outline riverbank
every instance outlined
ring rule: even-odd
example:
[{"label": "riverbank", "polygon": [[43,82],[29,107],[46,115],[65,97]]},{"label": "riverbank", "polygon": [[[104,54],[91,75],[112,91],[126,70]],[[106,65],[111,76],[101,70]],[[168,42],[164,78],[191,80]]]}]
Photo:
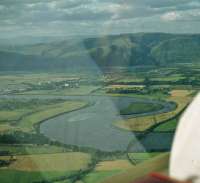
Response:
[{"label": "riverbank", "polygon": [[18,131],[28,132],[35,133],[38,129],[39,124],[49,119],[51,119],[63,114],[81,109],[88,107],[91,104],[87,102],[79,100],[73,100],[75,101],[70,100],[54,99],[22,99],[24,100],[18,99],[1,99],[0,102],[0,107],[3,109],[0,111],[1,117],[0,116],[1,125],[0,123],[1,132]]},{"label": "riverbank", "polygon": [[179,91],[173,90],[175,91],[172,91],[170,96],[165,100],[168,102],[172,102],[176,103],[177,106],[175,110],[173,111],[163,113],[155,115],[152,115],[140,117],[131,118],[126,120],[120,121],[117,122],[112,125],[114,125],[119,128],[122,129],[129,131],[138,132],[143,132],[151,128],[153,128],[161,124],[165,123],[170,120],[175,118],[182,113],[189,103],[191,102],[192,98],[190,95],[191,93],[187,91]]}]

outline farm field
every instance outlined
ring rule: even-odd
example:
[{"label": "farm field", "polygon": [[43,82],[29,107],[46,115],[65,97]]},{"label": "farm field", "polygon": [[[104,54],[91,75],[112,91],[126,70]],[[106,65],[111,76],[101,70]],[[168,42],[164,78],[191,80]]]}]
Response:
[{"label": "farm field", "polygon": [[128,155],[130,159],[134,159],[134,163],[135,161],[138,165],[139,164],[145,161],[155,157],[158,156],[162,155],[162,152],[148,152],[150,153],[146,152],[144,153],[140,152],[142,153],[128,153]]},{"label": "farm field", "polygon": [[[87,167],[90,162],[91,157],[88,154],[75,152],[70,152],[72,153],[66,153],[46,154],[25,155],[19,155],[15,156],[15,161],[14,161],[6,168],[9,170],[30,171],[48,171],[46,172],[57,171],[65,172],[70,171],[76,171],[87,168]],[[10,156],[1,156],[0,159],[3,160],[9,160]]]},{"label": "farm field", "polygon": [[58,177],[65,176],[66,176],[72,172],[67,173],[65,172],[39,172],[41,171],[35,172],[20,171],[12,170],[0,170],[0,180],[5,183],[14,183],[12,182],[19,183],[25,183],[36,182],[45,180],[49,181]]},{"label": "farm field", "polygon": [[0,73],[1,74],[0,81],[0,90],[6,89],[9,90],[24,89],[28,89],[26,88],[31,86],[29,85],[35,85],[39,83],[58,82],[64,81],[67,80],[76,80],[80,78],[76,76],[56,73],[55,74],[51,73],[33,73],[17,72],[5,73],[7,72],[3,73]]},{"label": "farm field", "polygon": [[118,170],[113,170],[111,171],[95,171],[89,174],[84,178],[83,182],[86,183],[100,183],[109,177],[113,176],[121,172]]},{"label": "farm field", "polygon": [[52,99],[54,100],[40,100],[36,99],[21,101],[17,99],[12,100],[8,99],[1,99],[0,102],[1,111],[0,112],[0,127],[1,131],[17,130],[26,131],[34,131],[34,125],[35,125],[46,119],[53,117],[60,114],[78,109],[83,107],[87,105],[88,104],[82,101],[70,101],[58,100]]},{"label": "farm field", "polygon": [[95,91],[100,87],[98,86],[87,85],[89,86],[84,85],[86,86],[81,86],[78,88],[59,89],[57,90],[36,90],[24,92],[19,93],[19,94],[24,95],[50,95],[61,96],[78,95],[88,95],[94,91]]},{"label": "farm field", "polygon": [[38,95],[59,95],[57,96],[64,95],[85,95],[89,94],[94,91],[96,91],[99,87],[98,85],[94,85],[93,82],[102,82],[99,80],[101,79],[96,76],[92,77],[86,74],[78,73],[80,74],[54,73],[25,73],[21,72],[17,73],[13,72],[14,73],[0,73],[0,94],[15,94]]},{"label": "farm field", "polygon": [[176,127],[177,127],[179,118],[178,117],[174,119],[172,119],[170,120],[165,123],[164,123],[160,125],[153,130],[156,132],[164,132],[171,131],[175,131]]},{"label": "farm field", "polygon": [[[114,176],[114,180],[118,174],[125,174],[125,172],[131,170],[130,173],[132,170],[132,174],[135,170],[133,169],[137,169],[138,164],[136,167],[129,162],[128,160],[123,160],[124,159],[120,160],[104,161],[103,161],[96,165],[96,167],[94,171],[86,176],[83,181],[83,182],[88,183],[96,183],[107,182],[106,180],[110,177]],[[152,159],[150,158],[155,158],[155,162],[157,157],[161,156],[162,153],[132,153],[128,155],[131,156],[133,156],[141,165],[138,166],[144,167],[146,163],[149,163],[145,161]],[[164,159],[161,161],[164,161],[166,155],[165,155],[161,157]],[[160,170],[158,171],[162,171],[164,170]],[[140,175],[142,173],[141,171]],[[162,168],[165,169],[167,168]],[[144,165],[142,165],[143,163]]]},{"label": "farm field", "polygon": [[157,157],[151,159],[134,167],[131,168],[126,171],[119,173],[109,178],[107,178],[101,183],[111,183],[116,182],[114,183],[119,183],[123,182],[124,183],[128,183],[142,177],[146,175],[150,172],[166,172],[168,168],[169,154],[164,154]]},{"label": "farm field", "polygon": [[50,145],[46,144],[47,145],[42,145],[26,144],[27,145],[19,144],[21,145],[17,144],[8,145],[6,144],[1,144],[0,147],[0,152],[8,152],[13,155],[28,155],[33,154],[31,155],[38,154],[45,154],[60,153],[67,152],[68,150],[67,148],[63,147],[59,147],[54,145]]},{"label": "farm field", "polygon": [[115,170],[124,171],[132,167],[133,165],[127,160],[123,160],[124,159],[120,160],[106,161],[101,162],[98,164],[96,166],[95,170],[98,171],[110,171]]},{"label": "farm field", "polygon": [[[14,182],[19,183],[23,182],[24,183],[28,183],[33,181],[37,181],[62,179],[62,177],[67,177],[72,175],[75,174],[81,170],[87,169],[87,168],[91,161],[91,158],[89,154],[76,152],[70,153],[56,153],[48,154],[50,153],[45,154],[23,155],[17,155],[14,157],[15,159],[8,167],[4,168],[0,168],[0,180],[6,182],[4,183],[9,183]],[[0,156],[0,160],[9,160],[11,156]],[[49,148],[49,151],[51,151],[51,148]]]}]

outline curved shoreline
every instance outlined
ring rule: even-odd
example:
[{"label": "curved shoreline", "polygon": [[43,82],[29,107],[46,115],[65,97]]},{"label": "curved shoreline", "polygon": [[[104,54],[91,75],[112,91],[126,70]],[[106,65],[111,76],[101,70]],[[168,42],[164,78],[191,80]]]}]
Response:
[{"label": "curved shoreline", "polygon": [[[124,114],[120,114],[120,110],[116,115],[118,115],[125,119],[128,119],[140,117],[153,115],[160,114],[164,112],[168,112],[172,111],[177,107],[177,103],[169,101],[160,100],[152,99],[148,99],[148,100],[144,97],[139,98],[135,98],[135,96],[118,96],[98,95],[72,95],[68,96],[64,95],[60,96],[61,95],[56,95],[58,99],[59,98],[66,99],[76,101],[81,101],[87,102],[85,105],[79,108],[63,112],[57,114],[46,118],[33,124],[33,128],[35,132],[41,134],[40,131],[40,127],[42,123],[44,123],[49,120],[63,115],[69,113],[81,110],[91,106],[95,104],[95,97],[100,98],[105,98],[107,97],[112,100],[113,97],[113,99],[117,98],[130,99],[134,99],[134,101],[139,102],[159,104],[163,105],[163,108],[158,110],[141,113]],[[0,99],[2,97],[12,97],[21,98],[29,96],[33,96],[33,98],[37,96],[39,97],[43,97],[44,95],[28,95],[19,94],[15,95],[0,95]],[[123,128],[120,127],[116,125],[116,122],[113,122],[112,126],[123,131],[130,131],[130,130]],[[55,95],[45,95],[48,99],[49,98],[55,97]],[[90,101],[87,100],[90,98]],[[157,124],[157,126],[159,125],[161,124]],[[135,131],[133,132],[137,132],[139,131]]]},{"label": "curved shoreline", "polygon": [[40,128],[41,124],[47,121],[48,120],[53,119],[59,116],[69,113],[83,109],[84,109],[93,105],[95,104],[93,103],[91,103],[87,102],[86,104],[81,107],[80,107],[76,109],[71,110],[57,114],[53,116],[46,118],[40,121],[33,125],[33,127],[35,131],[37,134],[42,134],[40,132]]},{"label": "curved shoreline", "polygon": [[[162,108],[157,110],[153,110],[145,112],[138,113],[122,114],[119,115],[126,117],[127,119],[132,118],[134,118],[142,116],[146,116],[154,114],[160,114],[158,113],[169,112],[175,110],[177,107],[177,103],[176,103],[172,101],[168,102],[170,101],[159,101],[153,100],[155,101],[150,101],[147,103],[152,104],[157,104],[162,105]],[[165,111],[166,107],[170,108],[171,106],[171,108],[172,109],[168,110]]]},{"label": "curved shoreline", "polygon": [[[117,120],[124,117],[118,113],[119,109],[117,106],[121,107],[126,106],[131,103],[135,101],[135,97],[110,97],[104,96],[100,97],[88,96],[83,99],[95,102],[95,106],[81,111],[77,110],[64,115],[52,120],[46,121],[46,123],[42,123],[40,130],[40,133],[51,139],[54,139],[65,144],[68,144],[85,147],[90,147],[104,151],[112,152],[120,150],[125,151],[129,141],[134,137],[132,133],[121,129],[116,128],[112,123]],[[164,110],[171,110],[171,105],[167,104]],[[136,98],[136,101],[146,102],[146,100]],[[75,97],[72,99],[80,99],[79,97]],[[71,119],[73,119],[74,123],[70,122]],[[149,100],[150,103],[154,100]],[[106,142],[105,140],[109,138]]]}]

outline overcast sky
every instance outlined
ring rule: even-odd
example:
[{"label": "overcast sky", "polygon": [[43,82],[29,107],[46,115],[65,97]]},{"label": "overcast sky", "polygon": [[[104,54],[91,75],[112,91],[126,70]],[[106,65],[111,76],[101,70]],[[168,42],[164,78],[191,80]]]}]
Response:
[{"label": "overcast sky", "polygon": [[27,36],[55,36],[86,35],[91,35],[114,34],[129,32],[161,32],[184,33],[200,33],[200,0],[0,0],[0,37]]}]

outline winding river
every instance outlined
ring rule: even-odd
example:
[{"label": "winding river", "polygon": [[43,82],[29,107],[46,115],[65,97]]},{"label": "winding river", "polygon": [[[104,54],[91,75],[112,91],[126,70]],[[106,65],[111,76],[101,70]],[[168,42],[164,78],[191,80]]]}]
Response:
[{"label": "winding river", "polygon": [[[113,126],[113,123],[124,118],[128,118],[133,117],[138,115],[119,116],[119,110],[127,106],[133,102],[146,102],[155,103],[153,102],[162,103],[165,107],[161,110],[143,114],[142,115],[156,114],[172,110],[175,106],[173,104],[141,99],[137,99],[128,97],[117,97],[95,96],[68,96],[62,98],[73,100],[82,100],[87,101],[93,104],[89,107],[61,115],[52,119],[50,119],[41,124],[40,128],[40,132],[51,139],[59,141],[66,144],[75,145],[85,147],[90,147],[106,151],[115,151],[120,150],[124,151],[132,140],[136,138],[137,134],[123,130],[117,128]],[[173,136],[173,133],[150,133],[143,139],[139,142],[135,144],[135,148],[132,150],[134,151],[157,150],[170,149],[171,144]]]},{"label": "winding river", "polygon": [[127,107],[130,103],[137,102],[161,103],[164,107],[161,110],[148,113],[140,114],[144,116],[151,114],[156,114],[173,110],[176,106],[174,104],[157,101],[142,99],[138,99],[130,97],[119,97],[97,96],[52,96],[42,95],[26,96],[22,95],[22,96],[16,95],[18,96],[3,96],[9,98],[36,98],[43,99],[60,98],[70,100],[80,100],[85,101],[90,103],[89,107],[86,107],[79,110],[63,114],[54,118],[44,121],[40,126],[40,132],[49,138],[66,144],[75,145],[83,147],[89,147],[99,149],[105,151],[125,151],[130,144],[134,141],[135,142],[130,151],[158,151],[170,149],[173,137],[173,133],[151,133],[147,134],[144,138],[139,141],[137,140],[138,134],[116,128],[113,123],[119,120],[123,120],[124,118],[128,118],[137,116],[139,115],[130,115],[122,116],[118,114],[121,108]]}]

